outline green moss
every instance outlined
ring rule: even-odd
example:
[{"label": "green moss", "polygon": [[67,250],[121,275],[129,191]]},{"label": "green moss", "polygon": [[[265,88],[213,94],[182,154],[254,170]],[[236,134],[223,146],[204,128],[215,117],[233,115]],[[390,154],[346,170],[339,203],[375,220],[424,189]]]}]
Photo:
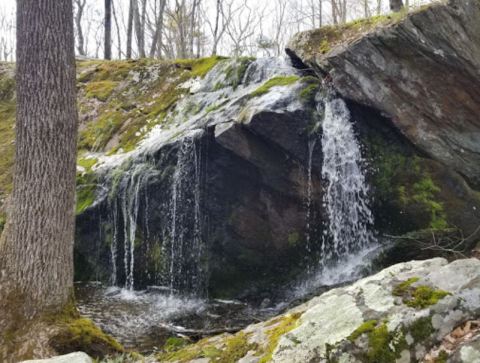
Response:
[{"label": "green moss", "polygon": [[95,200],[95,193],[97,185],[95,184],[88,184],[86,185],[81,185],[77,187],[76,200],[76,214],[80,214],[93,204]]},{"label": "green moss", "polygon": [[0,205],[1,203],[1,199],[5,198],[12,190],[12,172],[14,160],[14,145],[15,131],[14,127],[15,121],[15,105],[13,101],[0,101]]},{"label": "green moss", "polygon": [[82,83],[86,82],[111,81],[121,81],[126,78],[131,70],[146,64],[146,62],[142,60],[120,61],[102,61],[95,60],[91,61],[80,61],[77,66],[79,73],[77,80]]},{"label": "green moss", "polygon": [[236,89],[242,80],[250,63],[256,59],[252,57],[241,57],[236,59],[238,61],[234,64],[230,65],[227,69],[225,73],[225,77],[228,82],[228,85],[233,87],[233,89]]},{"label": "green moss", "polygon": [[315,99],[314,98],[320,87],[319,83],[311,83],[304,87],[300,93],[300,95],[301,99],[307,102],[311,102]]},{"label": "green moss", "polygon": [[61,354],[64,354],[76,351],[83,351],[94,357],[102,357],[105,355],[114,353],[123,352],[124,348],[114,339],[110,336],[106,334],[93,323],[90,319],[84,318],[78,318],[76,319],[67,319],[60,322],[61,332],[52,339],[51,343],[55,350]]},{"label": "green moss", "polygon": [[189,344],[188,340],[184,339],[185,338],[173,337],[169,337],[164,345],[162,349],[167,352],[172,352],[177,351],[182,348]]},{"label": "green moss", "polygon": [[92,168],[98,161],[98,159],[90,157],[86,158],[78,158],[77,161],[77,165],[78,165],[84,168],[88,173],[89,170],[90,172]]},{"label": "green moss", "polygon": [[413,230],[430,229],[442,230],[449,227],[442,199],[444,197],[440,188],[435,184],[430,167],[430,162],[417,156],[408,148],[400,144],[386,144],[390,136],[379,133],[370,132],[367,136],[367,159],[372,161],[373,168],[372,183],[375,190],[375,209],[383,211],[382,215],[388,216],[388,218],[379,217],[379,223],[385,223],[389,231],[393,230],[395,234],[402,234]]},{"label": "green moss", "polygon": [[310,37],[304,46],[305,50],[312,56],[317,53],[326,54],[337,45],[344,42],[350,42],[358,38],[380,26],[389,26],[398,23],[406,17],[407,13],[406,11],[391,13],[393,14],[374,16],[363,19],[359,19],[340,25],[330,25],[309,32]]},{"label": "green moss", "polygon": [[15,91],[15,79],[11,77],[2,75],[0,75],[1,76],[0,81],[0,101],[10,101],[14,99]]},{"label": "green moss", "polygon": [[297,231],[290,233],[288,236],[288,244],[290,247],[294,247],[297,246],[300,241],[300,235]]},{"label": "green moss", "polygon": [[172,353],[160,353],[157,357],[160,361],[169,362],[167,361],[178,362],[187,362],[195,359],[204,358],[210,358],[212,361],[222,363],[230,363],[235,362],[244,356],[251,350],[255,350],[257,348],[256,344],[248,343],[249,335],[242,332],[240,332],[234,335],[225,337],[224,341],[218,343],[221,348],[218,348],[207,339],[202,340],[194,344],[185,347]]},{"label": "green moss", "polygon": [[370,320],[366,321],[357,328],[347,339],[353,342],[354,341],[363,334],[372,332],[376,327],[378,324],[378,320]]},{"label": "green moss", "polygon": [[407,306],[418,309],[422,309],[435,304],[440,300],[446,296],[450,295],[450,293],[439,289],[437,290],[429,286],[424,285],[416,286],[411,285],[419,280],[419,278],[413,277],[395,286],[392,292],[393,296],[398,296],[403,298],[403,301]]},{"label": "green moss", "polygon": [[419,281],[419,277],[412,277],[407,280],[402,282],[394,287],[392,294],[395,296],[404,296],[408,291],[413,283]]},{"label": "green moss", "polygon": [[226,57],[216,56],[203,58],[195,59],[183,59],[175,61],[175,63],[178,67],[189,70],[192,76],[197,77],[203,78],[216,64],[222,60],[228,59]]},{"label": "green moss", "polygon": [[414,340],[415,343],[425,342],[424,341],[431,337],[435,330],[434,330],[431,319],[430,317],[425,317],[418,319],[409,326],[407,330],[408,330]]},{"label": "green moss", "polygon": [[280,338],[293,329],[297,326],[297,322],[301,315],[300,313],[296,313],[292,314],[288,314],[282,317],[282,319],[272,328],[266,331],[268,338],[268,343],[266,347],[263,347],[261,351],[263,354],[258,362],[259,363],[265,363],[271,361],[273,353],[278,344]]},{"label": "green moss", "polygon": [[85,90],[87,98],[95,98],[103,102],[107,101],[110,96],[115,88],[116,88],[119,83],[111,80],[103,80],[105,81],[90,82],[86,85]]},{"label": "green moss", "polygon": [[269,91],[272,87],[281,86],[285,86],[293,84],[299,80],[300,78],[297,76],[277,76],[272,78],[265,82],[265,83],[250,94],[251,97],[257,97],[265,94],[269,92]]},{"label": "green moss", "polygon": [[404,335],[399,331],[389,332],[386,324],[384,323],[371,330],[368,334],[368,350],[366,354],[362,356],[362,361],[366,363],[388,363],[395,362],[397,358],[399,358],[401,353],[407,346],[407,344]]},{"label": "green moss", "polygon": [[436,186],[432,179],[429,175],[425,175],[420,181],[416,182],[413,186],[414,194],[411,198],[416,202],[421,203],[429,212],[431,216],[430,228],[435,229],[443,229],[448,228],[448,224],[446,220],[446,215],[444,209],[443,204],[436,200],[436,195],[441,192],[440,188]]},{"label": "green moss", "polygon": [[255,350],[257,346],[254,344],[248,342],[249,335],[244,333],[245,332],[241,332],[236,334],[232,337],[226,340],[225,348],[220,352],[218,356],[212,355],[209,357],[214,359],[217,362],[224,363],[237,362],[241,358],[245,356],[250,350]]},{"label": "green moss", "polygon": [[418,309],[422,309],[435,304],[440,300],[449,295],[451,293],[441,290],[436,290],[428,286],[423,286],[423,285],[415,288],[412,293],[411,298],[404,299],[404,303],[408,306]]},{"label": "green moss", "polygon": [[447,363],[449,356],[449,354],[445,351],[443,350],[439,352],[438,356],[435,361],[435,363]]},{"label": "green moss", "polygon": [[79,149],[95,151],[104,149],[113,136],[120,130],[125,119],[124,111],[118,110],[111,111],[107,111],[103,113],[96,119],[88,123],[84,129],[80,131],[78,145]]}]

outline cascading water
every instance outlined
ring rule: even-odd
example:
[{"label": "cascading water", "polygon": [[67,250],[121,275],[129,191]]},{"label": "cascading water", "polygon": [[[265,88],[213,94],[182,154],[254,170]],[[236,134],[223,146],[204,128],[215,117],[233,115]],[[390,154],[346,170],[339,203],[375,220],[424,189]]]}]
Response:
[{"label": "cascading water", "polygon": [[363,250],[374,242],[375,238],[371,230],[373,223],[373,216],[369,207],[368,190],[362,165],[362,158],[359,144],[355,136],[348,109],[344,101],[338,98],[325,101],[322,141],[323,164],[322,169],[322,177],[326,184],[323,201],[328,221],[322,243],[322,265],[345,258],[352,254]]},{"label": "cascading water", "polygon": [[152,165],[148,163],[138,163],[133,167],[131,171],[122,178],[119,188],[120,188],[119,195],[111,201],[113,231],[111,247],[111,258],[112,268],[111,283],[115,285],[118,284],[118,268],[119,236],[120,225],[119,214],[122,222],[123,258],[123,271],[125,278],[125,288],[133,291],[135,283],[135,249],[137,234],[139,209],[140,207],[142,189],[147,183],[148,178],[155,172]]},{"label": "cascading water", "polygon": [[173,176],[170,211],[171,211],[170,237],[169,250],[169,283],[172,290],[178,290],[203,296],[206,290],[206,268],[204,258],[203,224],[202,205],[202,181],[203,175],[201,146],[197,145],[198,141],[193,137],[184,137],[177,153],[177,162]]}]

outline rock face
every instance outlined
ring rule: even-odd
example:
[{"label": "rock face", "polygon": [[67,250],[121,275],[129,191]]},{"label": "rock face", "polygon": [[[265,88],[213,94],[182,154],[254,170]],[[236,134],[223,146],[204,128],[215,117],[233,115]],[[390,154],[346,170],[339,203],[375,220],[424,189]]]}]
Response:
[{"label": "rock face", "polygon": [[[335,87],[345,98],[373,108],[386,115],[397,128],[414,144],[432,158],[439,161],[465,176],[472,185],[479,186],[480,182],[480,68],[480,2],[473,0],[452,1],[447,5],[437,4],[416,12],[401,20],[398,14],[387,18],[355,23],[336,30],[328,27],[298,34],[290,43],[289,51],[323,76],[328,75]],[[356,33],[350,37],[344,35],[350,32]]]},{"label": "rock face", "polygon": [[[164,122],[152,129],[138,145],[129,152],[111,156],[89,155],[86,160],[93,159],[95,164],[93,181],[96,185],[91,202],[79,216],[77,224],[77,262],[79,279],[97,278],[129,287],[142,288],[148,285],[162,285],[188,292],[206,291],[208,282],[216,294],[225,296],[251,282],[272,279],[275,275],[288,277],[303,258],[305,229],[305,203],[309,130],[318,118],[314,98],[320,84],[316,78],[305,76],[282,59],[242,60],[222,60],[204,76],[177,85],[188,90],[166,113]],[[320,154],[312,160],[314,193],[319,194],[321,161]],[[320,199],[316,198],[313,208],[319,209]],[[88,188],[88,181],[78,188]]]},{"label": "rock face", "polygon": [[[289,362],[407,362],[422,361],[426,357],[433,360],[443,358],[445,362],[475,362],[478,355],[478,340],[480,330],[473,329],[466,340],[460,339],[468,333],[457,333],[456,338],[459,343],[450,350],[438,350],[443,338],[468,321],[478,319],[480,312],[480,261],[475,259],[458,260],[449,264],[446,260],[438,258],[424,261],[415,261],[394,265],[377,274],[359,281],[350,286],[333,289],[288,312],[284,315],[262,323],[251,326],[233,336],[226,335],[205,340],[178,352],[160,357],[160,361],[194,361],[209,352],[216,352],[209,361],[214,361],[217,356],[225,357],[229,354],[237,354],[232,361],[245,362]],[[233,342],[237,343],[236,350],[232,351]]]}]

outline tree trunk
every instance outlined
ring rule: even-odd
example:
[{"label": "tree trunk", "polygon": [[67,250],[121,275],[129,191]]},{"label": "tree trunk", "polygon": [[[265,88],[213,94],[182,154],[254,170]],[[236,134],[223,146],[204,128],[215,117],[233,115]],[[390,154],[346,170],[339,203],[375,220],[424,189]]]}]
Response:
[{"label": "tree trunk", "polygon": [[127,30],[127,37],[126,54],[126,58],[131,60],[132,56],[132,50],[133,30],[133,24],[134,2],[137,0],[130,0],[129,5],[128,21]]},{"label": "tree trunk", "polygon": [[17,0],[17,102],[14,186],[7,224],[0,243],[0,265],[5,281],[12,283],[16,289],[18,308],[22,310],[26,319],[47,311],[57,311],[63,308],[71,296],[73,287],[73,250],[75,215],[75,200],[76,150],[77,124],[73,16],[71,0]]},{"label": "tree trunk", "polygon": [[211,55],[213,56],[217,55],[217,50],[218,44],[219,38],[218,40],[219,26],[219,22],[221,10],[221,0],[217,0],[216,3],[216,9],[215,24],[213,32],[213,43]]},{"label": "tree trunk", "polygon": [[116,13],[115,5],[116,4],[112,3],[112,12],[114,21],[116,28],[117,38],[118,58],[121,59],[122,57],[122,44],[121,33],[119,24],[118,19]]},{"label": "tree trunk", "polygon": [[104,58],[110,61],[112,54],[111,50],[112,46],[112,39],[111,35],[112,23],[112,0],[105,0],[105,15],[104,24],[105,28],[104,39]]},{"label": "tree trunk", "polygon": [[161,55],[162,39],[163,41],[162,35],[163,31],[164,15],[166,0],[160,0],[158,12],[156,16],[155,27],[154,37],[153,35],[152,42],[150,51],[149,55],[151,59],[157,54]]},{"label": "tree trunk", "polygon": [[391,11],[397,12],[401,10],[402,10],[403,6],[403,1],[401,0],[390,0],[390,7]]},{"label": "tree trunk", "polygon": [[145,47],[145,37],[144,39],[145,31],[145,10],[146,2],[145,0],[141,0],[142,6],[141,13],[138,4],[138,0],[133,0],[134,5],[133,10],[134,21],[135,27],[135,32],[136,36],[139,55],[140,58],[146,58]]},{"label": "tree trunk", "polygon": [[87,55],[86,54],[84,43],[84,37],[83,33],[82,20],[84,9],[86,4],[86,0],[77,0],[75,1],[76,7],[76,11],[74,21],[75,21],[75,25],[77,32],[77,51],[79,55],[83,56]]}]

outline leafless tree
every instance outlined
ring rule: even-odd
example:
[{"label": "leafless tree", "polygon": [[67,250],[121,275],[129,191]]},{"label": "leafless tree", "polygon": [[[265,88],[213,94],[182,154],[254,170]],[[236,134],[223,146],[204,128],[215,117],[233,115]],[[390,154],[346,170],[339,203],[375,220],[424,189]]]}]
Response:
[{"label": "leafless tree", "polygon": [[397,12],[401,10],[404,7],[403,2],[402,0],[390,0],[390,9],[393,11]]},{"label": "leafless tree", "polygon": [[132,51],[133,31],[133,27],[134,9],[136,4],[136,0],[129,0],[129,7],[127,24],[127,36],[126,55],[127,59],[131,59],[132,57]]},{"label": "leafless tree", "polygon": [[231,52],[233,56],[241,56],[249,47],[249,42],[253,42],[253,38],[255,34],[255,30],[259,25],[263,16],[262,12],[259,13],[250,7],[247,1],[243,0],[237,8],[232,10],[232,20],[226,25],[226,33],[228,36],[231,43]]},{"label": "leafless tree", "polygon": [[86,3],[86,0],[74,0],[74,20],[76,36],[77,44],[77,51],[79,55],[85,56],[86,54],[83,28],[82,23],[83,16]]},{"label": "leafless tree", "polygon": [[112,47],[112,0],[105,0],[104,5],[105,3],[104,22],[104,59],[110,60],[112,56],[111,45]]},{"label": "leafless tree", "polygon": [[153,35],[149,54],[150,58],[157,56],[157,58],[161,58],[162,47],[164,28],[164,16],[165,8],[167,1],[165,0],[155,0],[153,10],[154,17],[154,21],[148,24],[153,24],[152,31]]}]

